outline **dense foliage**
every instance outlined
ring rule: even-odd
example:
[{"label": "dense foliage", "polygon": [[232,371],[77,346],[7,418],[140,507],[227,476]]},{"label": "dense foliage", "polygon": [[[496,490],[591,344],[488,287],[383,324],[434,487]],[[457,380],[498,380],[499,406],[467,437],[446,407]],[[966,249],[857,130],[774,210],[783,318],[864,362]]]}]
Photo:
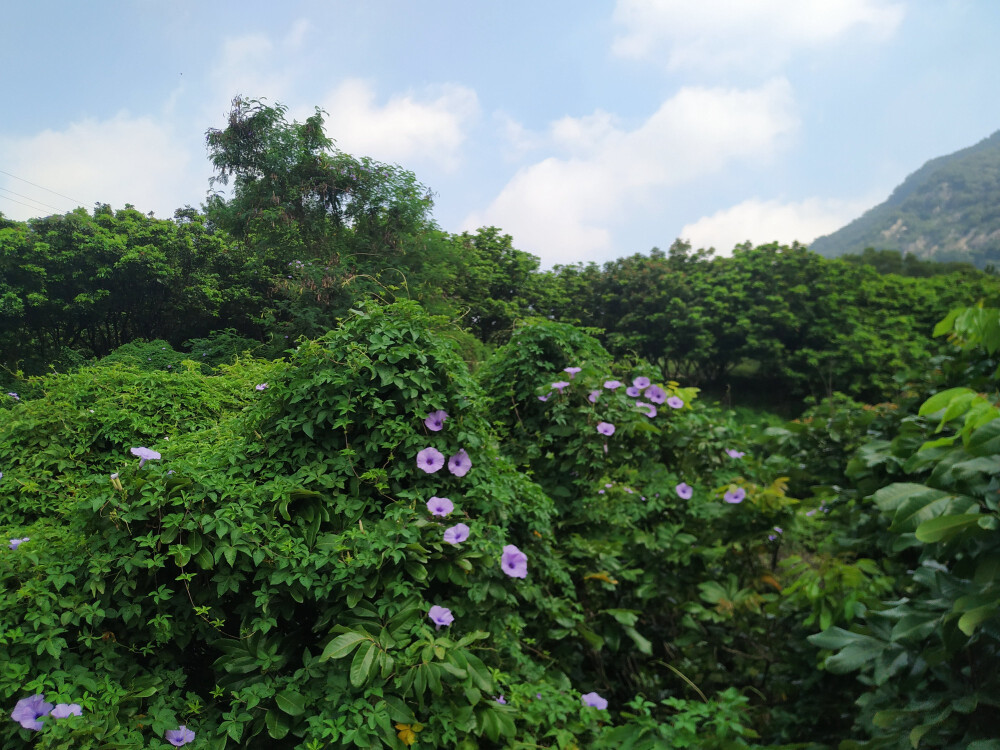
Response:
[{"label": "dense foliage", "polygon": [[[233,190],[165,220],[108,207],[0,226],[0,533],[0,741],[4,748],[556,748],[962,748],[1000,750],[1000,545],[999,281],[969,268],[935,268],[872,252],[851,261],[827,260],[800,246],[739,246],[727,259],[677,243],[667,252],[545,271],[495,227],[452,236],[432,224],[429,193],[405,170],[341,154],[324,134],[321,111],[303,123],[286,122],[284,108],[237,98],[226,128],[206,135],[218,180]],[[719,407],[701,387],[724,402],[764,401],[799,414],[793,421]]]}]

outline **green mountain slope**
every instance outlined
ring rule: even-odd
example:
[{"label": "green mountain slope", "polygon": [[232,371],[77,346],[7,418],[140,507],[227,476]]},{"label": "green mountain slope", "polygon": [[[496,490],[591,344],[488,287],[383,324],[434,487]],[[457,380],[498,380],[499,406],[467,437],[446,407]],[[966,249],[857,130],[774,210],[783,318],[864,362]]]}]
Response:
[{"label": "green mountain slope", "polygon": [[974,146],[931,160],[901,183],[886,201],[834,233],[815,239],[810,249],[827,257],[834,257],[848,253],[860,253],[867,247],[896,250],[925,259],[970,262],[981,268],[989,264],[1000,266],[1000,130]]}]

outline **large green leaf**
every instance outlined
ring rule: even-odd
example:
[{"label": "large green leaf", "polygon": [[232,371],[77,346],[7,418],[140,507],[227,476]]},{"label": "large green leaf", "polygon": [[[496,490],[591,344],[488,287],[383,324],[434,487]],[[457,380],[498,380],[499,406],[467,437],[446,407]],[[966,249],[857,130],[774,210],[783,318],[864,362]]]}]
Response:
[{"label": "large green leaf", "polygon": [[352,685],[356,687],[363,687],[371,678],[375,670],[376,664],[375,658],[379,650],[373,642],[368,642],[360,647],[353,658],[350,671],[350,680]]},{"label": "large green leaf", "polygon": [[979,528],[977,523],[981,517],[978,513],[965,513],[957,515],[940,516],[920,523],[915,532],[916,537],[921,541],[927,543],[946,541],[951,539],[970,527]]},{"label": "large green leaf", "polygon": [[976,456],[987,456],[995,454],[1000,454],[1000,417],[989,422],[975,430],[970,437],[967,446],[967,450],[972,454]]},{"label": "large green leaf", "polygon": [[286,689],[275,696],[275,701],[278,708],[285,713],[291,716],[298,716],[304,713],[305,709],[306,701],[305,697],[301,694],[290,689]]},{"label": "large green leaf", "polygon": [[885,512],[894,511],[890,530],[899,533],[915,532],[922,522],[941,516],[964,513],[978,504],[971,498],[920,485],[908,483],[896,483],[879,490],[873,497],[881,510]]},{"label": "large green leaf", "polygon": [[324,661],[330,659],[338,659],[346,656],[361,642],[365,640],[370,640],[370,636],[365,634],[352,631],[341,635],[336,638],[327,645],[321,655],[319,660]]}]

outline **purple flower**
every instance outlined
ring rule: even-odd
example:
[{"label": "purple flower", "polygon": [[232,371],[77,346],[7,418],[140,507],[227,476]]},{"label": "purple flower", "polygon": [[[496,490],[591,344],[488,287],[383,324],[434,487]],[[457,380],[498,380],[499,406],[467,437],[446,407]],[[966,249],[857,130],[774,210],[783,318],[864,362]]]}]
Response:
[{"label": "purple flower", "polygon": [[667,396],[665,391],[659,386],[653,385],[646,389],[645,396],[647,399],[655,404],[663,404],[666,400]]},{"label": "purple flower", "polygon": [[776,526],[772,529],[778,534],[783,534],[783,530],[780,526]]},{"label": "purple flower", "polygon": [[727,503],[734,504],[739,504],[745,499],[746,493],[744,489],[740,487],[735,487],[726,492],[723,498]]},{"label": "purple flower", "polygon": [[727,449],[726,452],[731,458],[735,459],[739,459],[744,457],[745,453],[734,449]]},{"label": "purple flower", "polygon": [[13,720],[19,722],[24,729],[41,730],[43,725],[39,719],[49,714],[53,708],[53,704],[45,702],[43,693],[19,700],[12,711],[10,715]]},{"label": "purple flower", "polygon": [[606,491],[604,489],[600,489],[599,491],[598,489],[598,494],[605,494]]},{"label": "purple flower", "polygon": [[449,471],[453,474],[459,477],[465,476],[471,468],[472,463],[465,449],[460,449],[459,452],[449,458],[448,465]]},{"label": "purple flower", "polygon": [[656,407],[651,404],[646,403],[641,401],[636,401],[636,407],[642,409],[646,409],[646,416],[651,419],[657,415],[657,411]]},{"label": "purple flower", "polygon": [[548,399],[552,394],[550,391],[549,393],[543,396],[538,396],[538,399],[543,402],[547,401]]},{"label": "purple flower", "polygon": [[16,401],[17,401],[21,400],[18,394],[14,392],[8,392],[8,395]]},{"label": "purple flower", "polygon": [[633,386],[637,388],[641,391],[649,387],[651,383],[650,378],[643,376],[638,376],[633,381]]},{"label": "purple flower", "polygon": [[561,395],[563,388],[564,388],[570,385],[570,383],[566,381],[558,381],[551,384],[552,387],[558,389]]},{"label": "purple flower", "polygon": [[640,396],[643,390],[637,387],[633,386],[626,387],[626,394],[632,398],[636,398]]},{"label": "purple flower", "polygon": [[680,498],[685,500],[690,499],[693,495],[693,488],[686,483],[682,482],[675,487],[675,491]]},{"label": "purple flower", "polygon": [[255,390],[259,391],[263,391],[267,389],[269,385],[265,382],[266,383],[260,383],[255,386]]},{"label": "purple flower", "polygon": [[140,462],[139,467],[141,468],[146,460],[157,460],[161,458],[161,454],[159,452],[143,447],[134,447],[130,449],[130,453],[135,456],[140,458]]},{"label": "purple flower", "polygon": [[180,747],[192,742],[195,738],[195,733],[191,730],[187,729],[185,725],[180,725],[177,730],[167,730],[164,734],[164,738],[172,745],[176,747]]},{"label": "purple flower", "polygon": [[595,692],[591,692],[580,696],[584,704],[588,706],[594,707],[600,710],[606,710],[608,705],[608,701]]},{"label": "purple flower", "polygon": [[437,605],[433,605],[428,612],[428,617],[436,624],[436,630],[440,630],[441,626],[448,626],[454,621],[454,617],[450,609]]},{"label": "purple flower", "polygon": [[82,715],[82,708],[79,704],[73,703],[68,704],[64,703],[59,703],[52,709],[51,714],[54,718],[66,718],[71,715],[79,716]]},{"label": "purple flower", "polygon": [[505,699],[503,694],[501,694],[495,698],[495,702],[502,705],[506,705],[508,703]]},{"label": "purple flower", "polygon": [[614,434],[615,430],[615,426],[613,424],[605,422],[599,422],[596,428],[599,433],[606,436],[610,436]]},{"label": "purple flower", "polygon": [[509,577],[526,578],[527,572],[527,556],[514,545],[505,545],[503,549],[501,560],[502,569]]},{"label": "purple flower", "polygon": [[444,466],[445,460],[443,454],[433,447],[428,447],[418,452],[417,457],[417,463],[418,467],[427,473],[433,473],[438,471]]},{"label": "purple flower", "polygon": [[574,375],[578,373],[583,369],[579,367],[568,367],[564,369],[564,372],[568,373],[572,379],[576,376]]},{"label": "purple flower", "polygon": [[444,420],[449,416],[444,410],[438,410],[428,414],[424,421],[424,423],[427,429],[435,432],[440,431],[443,427]]},{"label": "purple flower", "polygon": [[615,390],[623,385],[620,381],[614,380],[609,380],[604,383],[604,389]]},{"label": "purple flower", "polygon": [[600,390],[592,390],[588,396],[588,400],[592,403],[596,403],[600,394]]},{"label": "purple flower", "polygon": [[670,407],[674,409],[678,409],[683,408],[684,404],[683,400],[676,396],[672,396],[666,399],[666,404]]},{"label": "purple flower", "polygon": [[811,510],[806,512],[805,514],[808,518],[809,517],[813,516],[816,512],[815,508]]},{"label": "purple flower", "polygon": [[30,541],[30,538],[24,537],[26,538],[14,539],[10,539],[9,549],[13,550],[17,550],[20,545],[25,542]]},{"label": "purple flower", "polygon": [[430,513],[435,516],[444,517],[450,514],[454,509],[454,505],[449,498],[435,497],[430,498],[426,505]]},{"label": "purple flower", "polygon": [[443,537],[444,541],[453,545],[456,545],[467,540],[470,534],[470,529],[465,523],[459,523],[445,530]]}]

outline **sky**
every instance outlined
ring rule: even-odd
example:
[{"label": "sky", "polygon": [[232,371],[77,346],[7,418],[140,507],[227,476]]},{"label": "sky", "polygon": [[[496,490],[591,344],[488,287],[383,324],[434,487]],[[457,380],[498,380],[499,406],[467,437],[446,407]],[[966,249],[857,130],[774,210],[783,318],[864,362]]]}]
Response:
[{"label": "sky", "polygon": [[973,145],[1000,128],[997,72],[1000,68],[1000,4],[992,0],[506,0],[224,1],[35,0],[6,4],[0,36],[0,212],[18,221],[103,203],[171,217],[175,209],[204,203],[212,174],[204,142],[205,130],[224,127],[232,99],[238,95],[283,104],[297,121],[324,109],[327,133],[343,152],[401,165],[433,192],[435,223],[449,233],[495,225],[513,237],[515,247],[540,257],[543,266],[608,260],[670,246],[678,237],[725,256],[736,243],[809,242],[837,229],[887,198],[894,187],[928,160]]}]

